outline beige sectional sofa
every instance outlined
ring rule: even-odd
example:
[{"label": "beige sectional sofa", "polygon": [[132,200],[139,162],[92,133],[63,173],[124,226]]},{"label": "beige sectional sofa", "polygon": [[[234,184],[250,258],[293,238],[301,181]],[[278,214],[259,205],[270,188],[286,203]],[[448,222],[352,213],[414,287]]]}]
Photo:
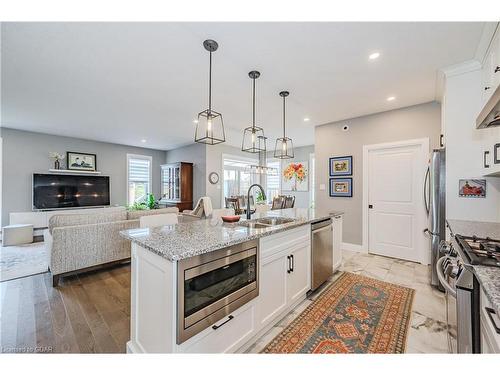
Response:
[{"label": "beige sectional sofa", "polygon": [[168,213],[178,213],[178,209],[174,207],[155,210],[134,211],[129,212],[124,209],[120,210],[114,209],[104,209],[100,212],[72,214],[57,214],[52,216],[49,221],[49,226],[44,235],[44,240],[47,245],[49,260],[49,267],[53,277],[53,286],[57,286],[61,275],[62,276],[90,270],[96,267],[130,260],[131,242],[119,236],[120,231],[139,227],[139,218],[144,215],[150,215]]}]

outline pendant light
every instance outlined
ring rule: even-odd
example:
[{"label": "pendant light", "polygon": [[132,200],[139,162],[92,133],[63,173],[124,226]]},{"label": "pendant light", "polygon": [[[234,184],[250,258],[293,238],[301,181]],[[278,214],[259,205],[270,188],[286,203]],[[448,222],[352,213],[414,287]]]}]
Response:
[{"label": "pendant light", "polygon": [[264,136],[264,132],[262,128],[255,126],[255,83],[256,79],[260,77],[260,72],[256,71],[252,71],[248,73],[253,82],[252,99],[252,126],[245,128],[244,131],[242,145],[242,151],[253,153],[266,152],[266,137]]},{"label": "pendant light", "polygon": [[[276,175],[278,174],[278,170],[277,168],[269,167],[267,165],[267,152],[262,150],[259,154],[259,163],[257,164],[250,165],[245,168],[247,173],[253,174],[256,175]],[[266,139],[264,136],[263,142],[265,143]]]},{"label": "pendant light", "polygon": [[211,96],[212,92],[212,53],[218,49],[218,44],[215,40],[204,40],[203,44],[204,48],[209,52],[209,87],[208,108],[198,114],[195,136],[195,142],[213,145],[220,143],[225,142],[225,135],[222,114],[213,110]]},{"label": "pendant light", "polygon": [[285,102],[286,98],[290,93],[287,91],[283,91],[278,94],[283,98],[283,138],[277,138],[275,146],[274,155],[275,158],[284,159],[294,158],[293,142],[291,138],[286,137],[285,126]]}]

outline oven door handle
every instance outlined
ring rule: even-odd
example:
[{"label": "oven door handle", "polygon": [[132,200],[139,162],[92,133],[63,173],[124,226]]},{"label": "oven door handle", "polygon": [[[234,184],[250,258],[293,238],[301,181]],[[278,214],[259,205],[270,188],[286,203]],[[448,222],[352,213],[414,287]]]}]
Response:
[{"label": "oven door handle", "polygon": [[442,257],[437,260],[436,265],[436,269],[438,278],[441,283],[445,289],[452,297],[456,298],[456,290],[453,288],[451,286],[446,280],[444,273],[443,266],[443,262],[448,258],[445,256]]}]

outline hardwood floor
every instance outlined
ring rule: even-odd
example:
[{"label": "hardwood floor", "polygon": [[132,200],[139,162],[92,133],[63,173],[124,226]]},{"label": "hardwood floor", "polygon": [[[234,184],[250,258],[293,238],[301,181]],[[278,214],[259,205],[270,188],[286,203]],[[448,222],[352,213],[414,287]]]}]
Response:
[{"label": "hardwood floor", "polygon": [[111,268],[63,278],[57,288],[53,288],[50,272],[0,283],[0,352],[5,353],[47,352],[52,353],[125,353],[125,344],[129,340],[130,326],[130,265],[122,265]]}]

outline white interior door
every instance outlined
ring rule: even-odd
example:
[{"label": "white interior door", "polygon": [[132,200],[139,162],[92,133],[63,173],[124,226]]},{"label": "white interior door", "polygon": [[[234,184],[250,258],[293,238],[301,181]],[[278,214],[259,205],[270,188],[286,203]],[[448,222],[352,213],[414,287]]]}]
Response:
[{"label": "white interior door", "polygon": [[371,253],[413,261],[421,262],[423,258],[422,239],[422,228],[424,218],[421,186],[426,163],[424,144],[394,144],[385,146],[371,146],[368,150],[368,234],[369,238],[368,249]]}]

